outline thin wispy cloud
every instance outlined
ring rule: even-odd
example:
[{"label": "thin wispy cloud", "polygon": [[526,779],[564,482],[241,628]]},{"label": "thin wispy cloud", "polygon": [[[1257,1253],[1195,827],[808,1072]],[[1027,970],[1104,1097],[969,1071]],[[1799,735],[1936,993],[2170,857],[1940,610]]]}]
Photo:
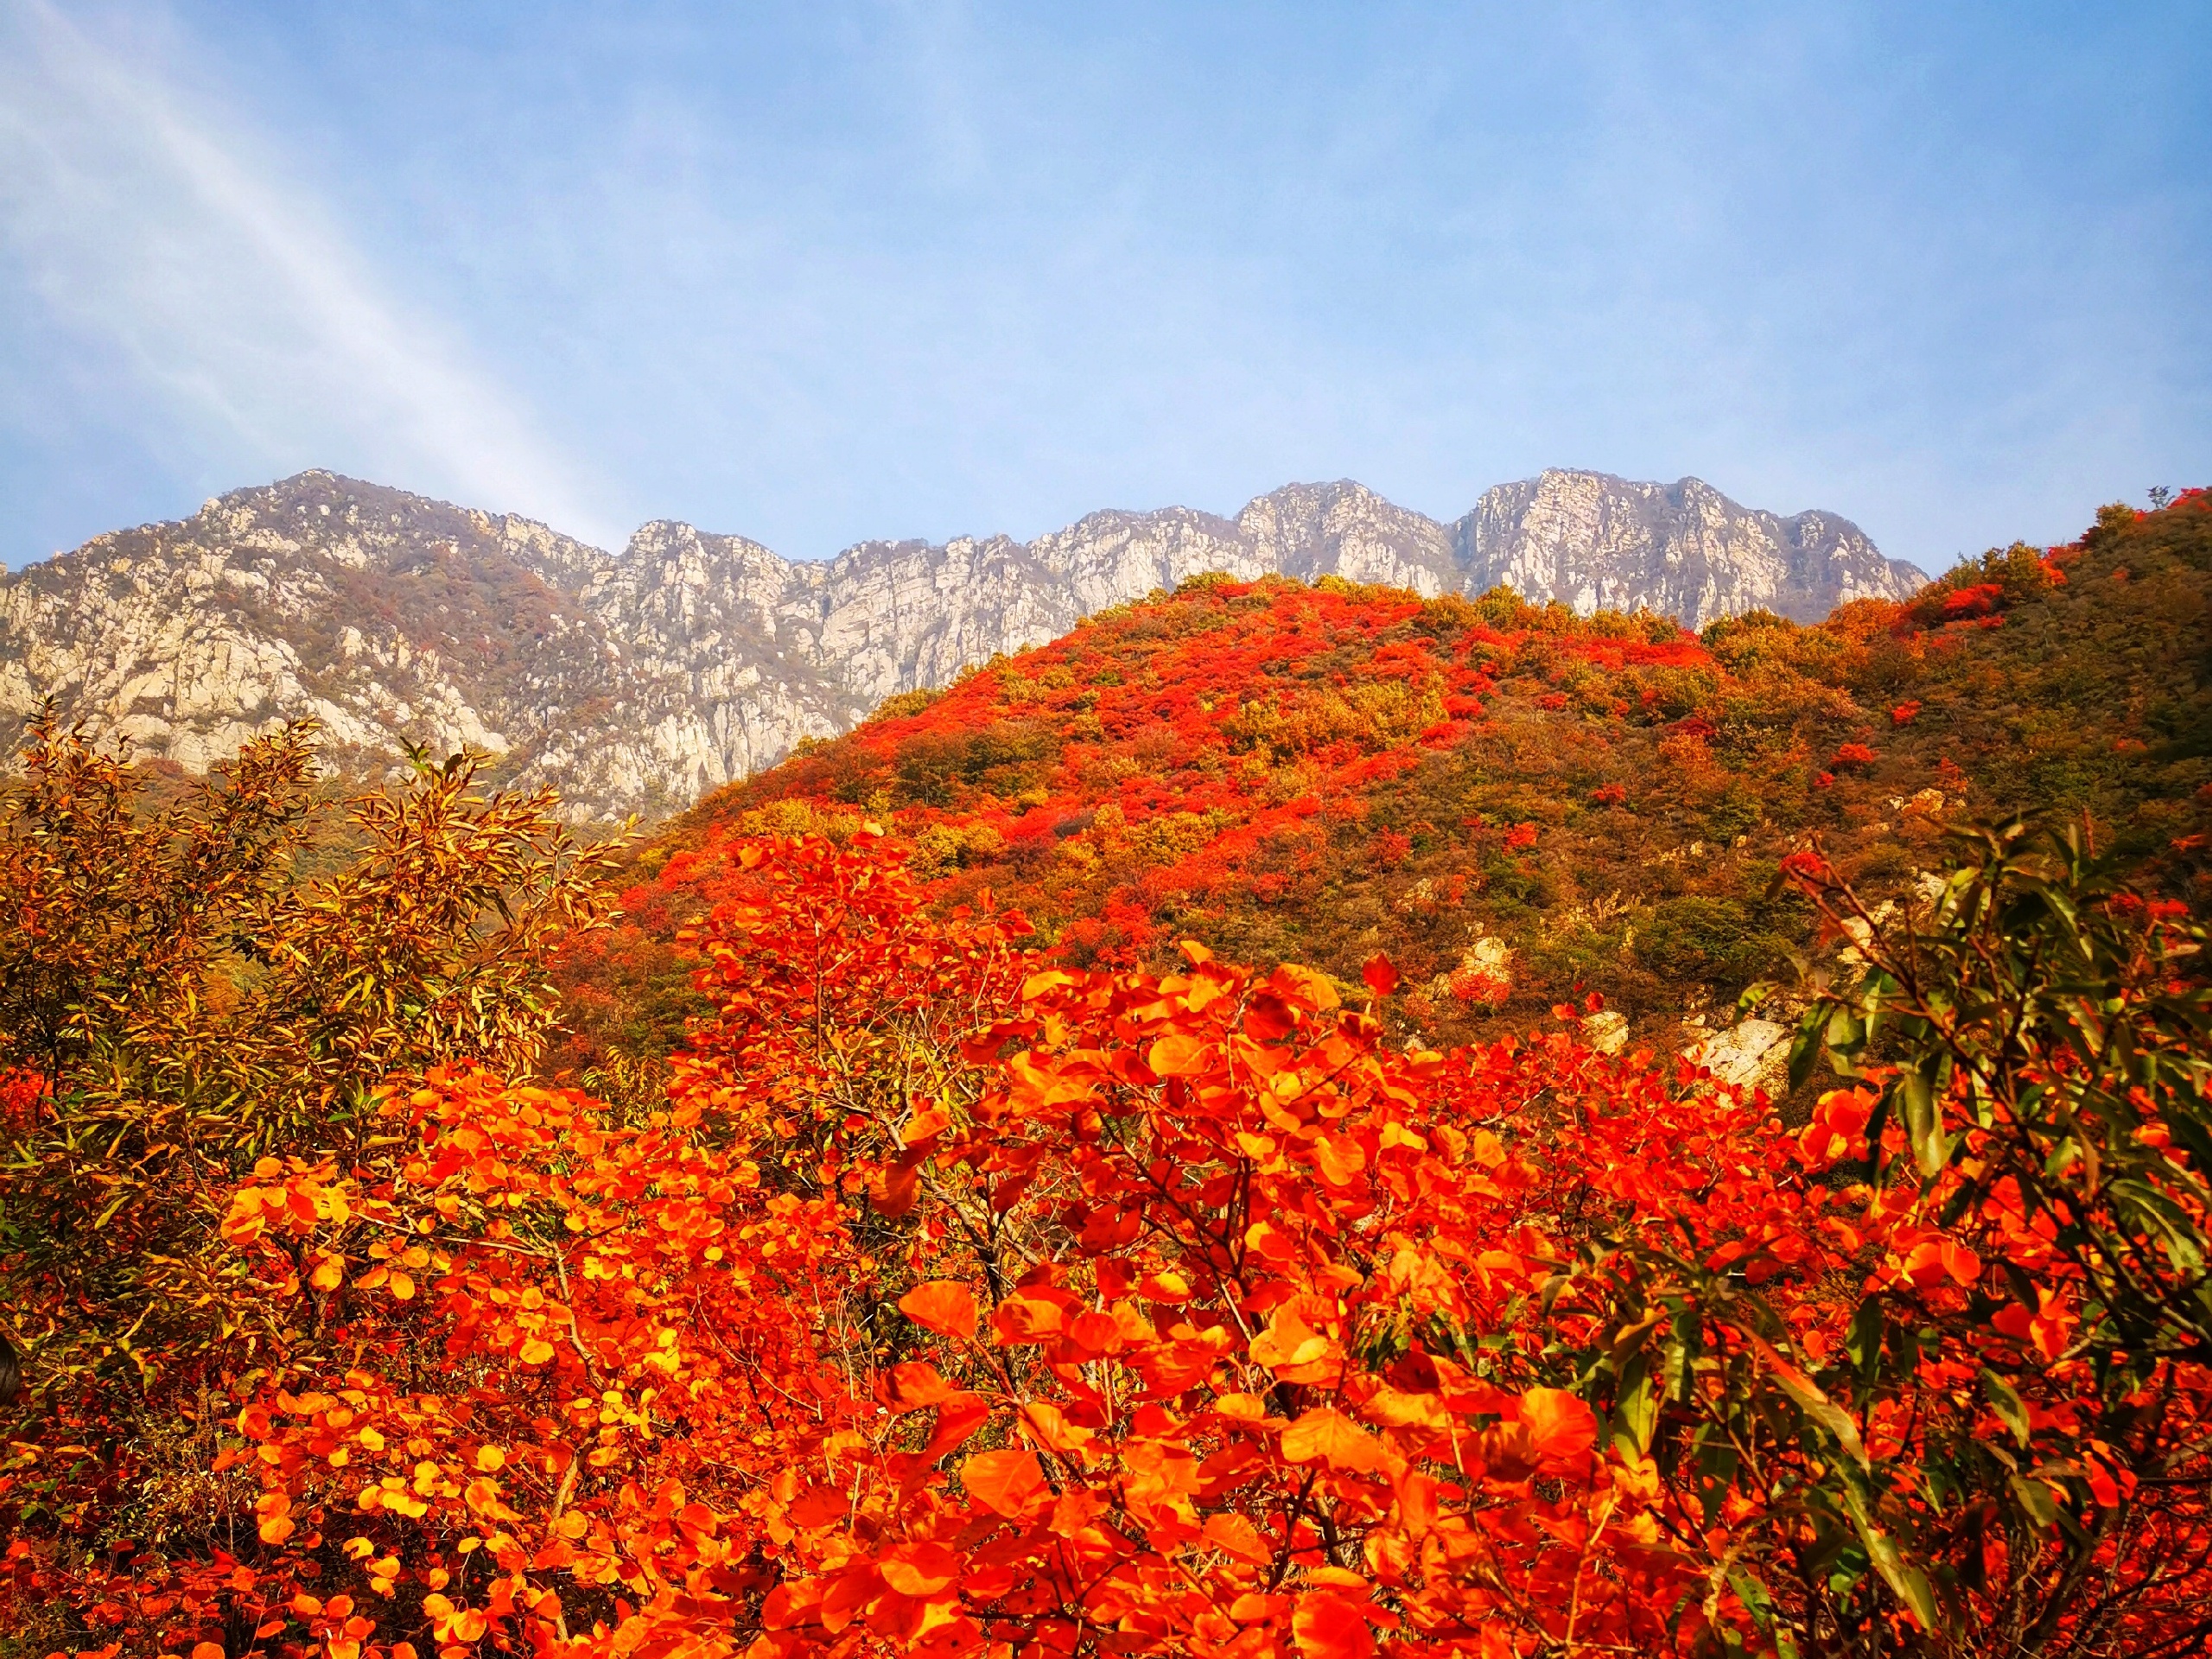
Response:
[{"label": "thin wispy cloud", "polygon": [[523,512],[599,540],[620,532],[597,520],[577,486],[577,469],[543,439],[448,326],[395,298],[311,190],[264,162],[251,133],[182,92],[149,50],[135,53],[99,41],[42,0],[0,1],[0,245],[51,322],[100,349],[128,378],[114,394],[174,451],[178,431],[253,475],[318,465],[358,467],[383,480],[450,494],[473,505]]},{"label": "thin wispy cloud", "polygon": [[2212,422],[2212,45],[2185,0],[2094,11],[2050,5],[1910,12],[1864,3],[1529,9],[1504,2],[1040,8],[1001,0],[543,0],[534,7],[303,6],[292,0],[0,0],[0,561],[20,562],[132,519],[174,517],[207,493],[315,464],[543,518],[606,543],[645,517],[677,517],[816,557],[867,537],[1047,531],[1099,505],[1234,507],[1287,480],[1351,476],[1432,516],[1456,517],[1488,486],[1559,464],[1666,479],[1693,472],[1752,505],[1842,512],[1892,553],[1932,567],[1992,543],[2071,535],[2100,500],[2202,477]]}]

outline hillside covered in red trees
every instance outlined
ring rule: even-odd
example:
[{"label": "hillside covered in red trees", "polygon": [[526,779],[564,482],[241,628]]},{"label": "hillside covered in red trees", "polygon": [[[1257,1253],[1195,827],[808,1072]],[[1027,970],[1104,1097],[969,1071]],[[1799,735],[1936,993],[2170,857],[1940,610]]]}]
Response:
[{"label": "hillside covered in red trees", "polygon": [[[2205,974],[2208,497],[2147,516],[2111,509],[2077,545],[1991,554],[1901,606],[1856,606],[1814,629],[1755,617],[1708,628],[1297,584],[1196,583],[901,708],[713,803],[639,854],[573,837],[551,798],[489,788],[466,754],[334,809],[305,727],[261,738],[210,779],[154,781],[45,717],[0,808],[0,1654],[6,1659],[1579,1659],[1624,1653],[1816,1659],[2182,1659],[2212,1642],[2212,995]],[[1819,971],[1756,995],[1796,1015],[1787,1080],[1745,1081],[1592,1023],[1601,998],[1659,1038],[1802,948]]]},{"label": "hillside covered in red trees", "polygon": [[1437,1041],[1513,1028],[1560,1001],[1600,997],[1642,1040],[1673,1037],[1684,1016],[1719,1025],[1747,985],[1785,979],[1810,938],[1806,907],[1773,880],[1780,860],[1810,834],[1867,890],[1897,895],[1937,859],[1943,823],[1966,811],[2085,810],[2117,850],[2153,859],[2175,892],[2204,899],[2212,811],[2212,715],[2201,667],[2212,649],[2212,505],[2196,491],[2156,513],[2109,508],[2077,543],[2046,551],[2016,546],[1963,564],[1906,605],[1860,601],[1814,627],[1753,614],[1688,634],[1667,620],[1534,607],[1501,591],[1472,601],[1334,583],[1201,582],[1093,619],[1056,643],[978,669],[944,692],[895,698],[861,728],[708,799],[642,849],[622,899],[623,920],[563,968],[585,1065],[649,1060],[671,1047],[696,1001],[678,931],[715,905],[734,838],[882,824],[901,843],[933,905],[1018,906],[1066,963],[1163,965],[1185,936],[1245,962],[1304,961],[1352,984],[1366,956],[1385,950],[1408,981],[1397,1016]]},{"label": "hillside covered in red trees", "polygon": [[0,939],[0,1651],[177,1659],[1580,1659],[1616,1654],[2180,1659],[2212,1640],[2211,994],[2187,907],[2088,855],[2076,828],[1967,834],[1916,925],[1884,918],[1816,851],[1782,861],[1798,901],[1857,940],[1866,970],[1808,1010],[1801,1058],[1833,1073],[1808,1122],[1785,1126],[1765,1092],[1582,1043],[1570,1023],[1446,1052],[1401,1041],[1385,1016],[1399,979],[1376,954],[1351,997],[1309,967],[1243,968],[1187,940],[1172,972],[1051,966],[1018,914],[934,915],[881,833],[753,838],[734,847],[728,899],[697,937],[703,1017],[658,1100],[607,1102],[545,1082],[544,947],[599,918],[599,869],[535,801],[477,792],[466,760],[353,809],[367,852],[334,876],[295,884],[285,868],[314,809],[302,734],[261,744],[200,793],[144,815],[113,762],[47,729],[0,840],[0,897],[25,925]]}]

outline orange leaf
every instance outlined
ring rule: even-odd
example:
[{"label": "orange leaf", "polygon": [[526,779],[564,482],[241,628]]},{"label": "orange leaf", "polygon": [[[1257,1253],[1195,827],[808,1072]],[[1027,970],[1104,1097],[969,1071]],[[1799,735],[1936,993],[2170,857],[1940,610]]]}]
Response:
[{"label": "orange leaf", "polygon": [[920,1462],[924,1466],[959,1448],[989,1416],[991,1408],[981,1395],[965,1392],[950,1394],[939,1406],[932,1435],[922,1453]]},{"label": "orange leaf", "polygon": [[1334,1363],[1335,1345],[1325,1334],[1311,1330],[1293,1304],[1286,1304],[1275,1311],[1268,1326],[1254,1338],[1249,1348],[1253,1359],[1290,1382],[1320,1382]]},{"label": "orange leaf", "polygon": [[1201,1039],[1185,1033],[1172,1033],[1154,1042],[1147,1054],[1147,1063],[1155,1075],[1165,1077],[1194,1076],[1205,1071],[1209,1046]]},{"label": "orange leaf", "polygon": [[995,1512],[1011,1518],[1019,1516],[1046,1488],[1041,1466],[1034,1452],[1025,1449],[1006,1449],[976,1453],[961,1465],[961,1479],[969,1496]]},{"label": "orange leaf", "polygon": [[1305,1659],[1365,1659],[1374,1652],[1373,1635],[1358,1605],[1341,1596],[1323,1591],[1301,1594],[1293,1615],[1292,1628],[1297,1648]]},{"label": "orange leaf", "polygon": [[1322,1407],[1308,1410],[1285,1429],[1281,1445],[1285,1459],[1295,1463],[1322,1461],[1336,1471],[1368,1471],[1384,1466],[1389,1455],[1381,1443],[1335,1408]]},{"label": "orange leaf", "polygon": [[1109,1354],[1119,1351],[1125,1344],[1126,1334],[1119,1322],[1110,1313],[1097,1310],[1088,1310],[1080,1313],[1068,1326],[1067,1336],[1077,1347],[1090,1354]]},{"label": "orange leaf", "polygon": [[906,1362],[894,1366],[891,1372],[890,1401],[893,1409],[902,1413],[938,1404],[952,1394],[953,1389],[935,1367],[925,1362]]},{"label": "orange leaf", "polygon": [[1351,1137],[1332,1137],[1324,1135],[1316,1138],[1313,1143],[1315,1164],[1327,1184],[1332,1186],[1348,1185],[1365,1166],[1365,1153],[1359,1142]]},{"label": "orange leaf", "polygon": [[1272,1560],[1272,1554],[1252,1522],[1242,1515],[1221,1512],[1207,1518],[1202,1533],[1205,1541],[1228,1554],[1251,1563],[1264,1565]]},{"label": "orange leaf", "polygon": [[1288,1000],[1298,1001],[1318,1011],[1332,1010],[1340,1006],[1340,998],[1327,978],[1312,969],[1300,964],[1283,963],[1271,977],[1268,984]]},{"label": "orange leaf", "polygon": [[1561,1390],[1536,1387],[1521,1396],[1519,1421],[1527,1427],[1546,1473],[1565,1473],[1579,1467],[1597,1440],[1597,1426],[1592,1409],[1578,1397]]},{"label": "orange leaf", "polygon": [[1421,1427],[1442,1431],[1449,1428],[1449,1419],[1443,1402],[1437,1395],[1405,1392],[1386,1387],[1380,1389],[1360,1405],[1361,1413],[1370,1421],[1382,1426],[1397,1427]]},{"label": "orange leaf", "polygon": [[1079,1454],[1083,1446],[1093,1438],[1092,1431],[1071,1423],[1060,1408],[1048,1402],[1033,1401],[1021,1407],[1021,1416],[1037,1440],[1047,1449],[1065,1456]]},{"label": "orange leaf", "polygon": [[219,1644],[211,1642],[201,1642],[194,1645],[189,1659],[226,1659],[226,1649]]},{"label": "orange leaf", "polygon": [[928,1541],[901,1545],[879,1562],[879,1567],[887,1586],[901,1595],[918,1598],[931,1596],[948,1586],[959,1573],[960,1558],[942,1544]]},{"label": "orange leaf", "polygon": [[973,1293],[966,1284],[950,1281],[933,1281],[917,1287],[902,1297],[898,1306],[912,1321],[940,1334],[963,1339],[974,1338],[977,1326],[977,1305]]}]

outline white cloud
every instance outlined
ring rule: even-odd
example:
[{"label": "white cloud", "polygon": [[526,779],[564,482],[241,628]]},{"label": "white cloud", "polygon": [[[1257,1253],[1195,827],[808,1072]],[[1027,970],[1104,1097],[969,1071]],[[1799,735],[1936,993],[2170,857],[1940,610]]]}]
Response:
[{"label": "white cloud", "polygon": [[553,450],[448,329],[397,302],[312,193],[260,159],[251,134],[186,96],[149,54],[99,42],[44,0],[0,0],[0,243],[54,327],[99,340],[129,370],[118,396],[152,403],[143,419],[166,434],[181,419],[221,461],[283,473],[312,464],[373,470],[380,481],[454,495],[468,505],[522,512],[602,541],[612,532],[582,501],[575,469]]}]

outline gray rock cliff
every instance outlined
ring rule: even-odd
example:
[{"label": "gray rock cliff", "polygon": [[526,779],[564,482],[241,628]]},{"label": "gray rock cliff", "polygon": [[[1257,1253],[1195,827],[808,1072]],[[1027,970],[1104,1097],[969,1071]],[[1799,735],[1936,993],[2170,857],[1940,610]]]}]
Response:
[{"label": "gray rock cliff", "polygon": [[319,718],[337,768],[373,780],[401,760],[406,744],[491,750],[508,778],[556,787],[578,819],[664,812],[782,758],[799,740],[843,731],[890,694],[947,683],[964,667],[1057,637],[1083,616],[1207,572],[1340,577],[1436,594],[1503,586],[1577,608],[1659,608],[1693,625],[1761,607],[1809,621],[1845,599],[1910,594],[1920,573],[1885,557],[1847,520],[1816,512],[1786,518],[1745,509],[1695,479],[1665,486],[1570,471],[1497,487],[1451,526],[1397,507],[1357,484],[1294,485],[1252,500],[1231,520],[1187,509],[1099,512],[1024,544],[1005,537],[858,544],[826,563],[788,562],[756,543],[662,520],[644,525],[616,556],[519,518],[483,513],[318,472],[212,499],[191,519],[111,533],[0,580],[0,717],[20,720],[48,697],[96,734],[198,772],[287,719]]}]

